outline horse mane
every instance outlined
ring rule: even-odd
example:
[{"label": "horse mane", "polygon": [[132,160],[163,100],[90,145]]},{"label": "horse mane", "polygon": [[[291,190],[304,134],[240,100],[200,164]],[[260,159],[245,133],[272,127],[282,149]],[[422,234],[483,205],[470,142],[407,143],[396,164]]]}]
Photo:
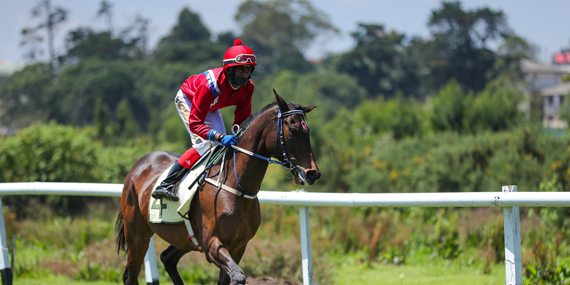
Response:
[{"label": "horse mane", "polygon": [[277,105],[277,102],[273,102],[261,108],[248,117],[240,126],[240,135],[244,133],[255,120],[262,114],[269,109]]},{"label": "horse mane", "polygon": [[[270,109],[277,105],[277,102],[273,102],[261,108],[248,117],[240,126],[240,132],[238,136],[241,136],[259,116],[265,112],[269,109]],[[302,109],[302,105],[295,103],[287,103],[291,105],[292,105],[294,109]]]}]

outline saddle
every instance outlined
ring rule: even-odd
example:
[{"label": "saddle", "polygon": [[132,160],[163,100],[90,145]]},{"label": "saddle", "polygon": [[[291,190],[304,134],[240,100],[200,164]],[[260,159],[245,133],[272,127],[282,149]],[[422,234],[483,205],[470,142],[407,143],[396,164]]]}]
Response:
[{"label": "saddle", "polygon": [[[203,173],[211,159],[216,156],[221,147],[214,147],[197,162],[193,166],[191,170],[183,177],[174,190],[179,197],[179,201],[175,202],[164,199],[156,199],[150,196],[148,214],[148,223],[160,223],[171,224],[182,223],[187,215],[190,209],[191,202],[200,184],[197,179],[202,179]],[[171,167],[171,164],[159,177],[155,183],[151,191],[154,191],[166,177]]]}]

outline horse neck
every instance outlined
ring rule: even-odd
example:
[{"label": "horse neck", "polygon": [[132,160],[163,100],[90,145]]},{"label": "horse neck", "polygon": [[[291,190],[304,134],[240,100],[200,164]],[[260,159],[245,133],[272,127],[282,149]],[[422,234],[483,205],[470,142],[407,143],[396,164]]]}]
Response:
[{"label": "horse neck", "polygon": [[[236,151],[236,166],[235,164],[237,174],[240,184],[248,193],[255,194],[259,191],[260,186],[264,178],[268,166],[268,162],[262,159],[255,157]],[[269,125],[263,124],[263,126],[256,127],[255,129],[250,128],[243,136],[237,146],[244,149],[265,157],[272,157],[265,144],[268,129],[271,129]],[[267,122],[262,116],[254,123],[260,123]],[[273,120],[269,120],[270,123]]]}]

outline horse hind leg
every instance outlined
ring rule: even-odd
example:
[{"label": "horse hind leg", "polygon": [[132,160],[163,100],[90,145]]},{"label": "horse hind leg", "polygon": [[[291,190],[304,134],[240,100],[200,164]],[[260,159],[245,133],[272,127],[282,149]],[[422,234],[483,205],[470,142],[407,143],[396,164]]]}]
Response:
[{"label": "horse hind leg", "polygon": [[144,235],[135,241],[136,238],[128,239],[129,248],[128,253],[126,269],[125,269],[123,277],[123,281],[125,285],[138,285],[138,277],[142,267],[146,253],[149,247],[150,237],[146,238]]},{"label": "horse hind leg", "polygon": [[160,258],[165,267],[166,272],[168,273],[174,285],[185,285],[181,278],[177,269],[177,265],[182,256],[189,252],[188,250],[181,250],[171,245],[160,254]]},{"label": "horse hind leg", "polygon": [[[117,254],[120,254],[121,251],[128,252],[126,241],[125,232],[125,228],[123,215],[122,210],[122,208],[119,212],[116,223],[116,231],[117,235],[116,239],[117,249]],[[123,283],[125,283],[128,278],[128,270],[126,267],[125,270],[122,276]]]},{"label": "horse hind leg", "polygon": [[138,276],[141,270],[147,250],[148,251],[150,239],[154,233],[145,221],[145,217],[141,215],[138,207],[134,207],[130,208],[123,208],[123,213],[125,221],[124,232],[128,246],[127,263],[123,278],[124,285],[134,285],[138,284]]},{"label": "horse hind leg", "polygon": [[127,284],[126,281],[127,283],[128,277],[128,268],[126,267],[123,274],[122,278],[123,280],[123,284]]}]

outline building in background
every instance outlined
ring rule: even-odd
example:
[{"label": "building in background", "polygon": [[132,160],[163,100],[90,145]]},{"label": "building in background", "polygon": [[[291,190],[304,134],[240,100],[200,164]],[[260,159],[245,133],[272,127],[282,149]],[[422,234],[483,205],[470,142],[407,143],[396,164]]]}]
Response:
[{"label": "building in background", "polygon": [[566,97],[570,94],[570,50],[561,54],[554,54],[554,65],[549,65],[529,60],[524,60],[520,63],[526,79],[530,83],[532,96],[540,96],[542,104],[542,112],[541,119],[543,127],[556,128],[565,128],[567,125],[565,121],[560,119],[560,112],[561,108],[570,98]]}]

